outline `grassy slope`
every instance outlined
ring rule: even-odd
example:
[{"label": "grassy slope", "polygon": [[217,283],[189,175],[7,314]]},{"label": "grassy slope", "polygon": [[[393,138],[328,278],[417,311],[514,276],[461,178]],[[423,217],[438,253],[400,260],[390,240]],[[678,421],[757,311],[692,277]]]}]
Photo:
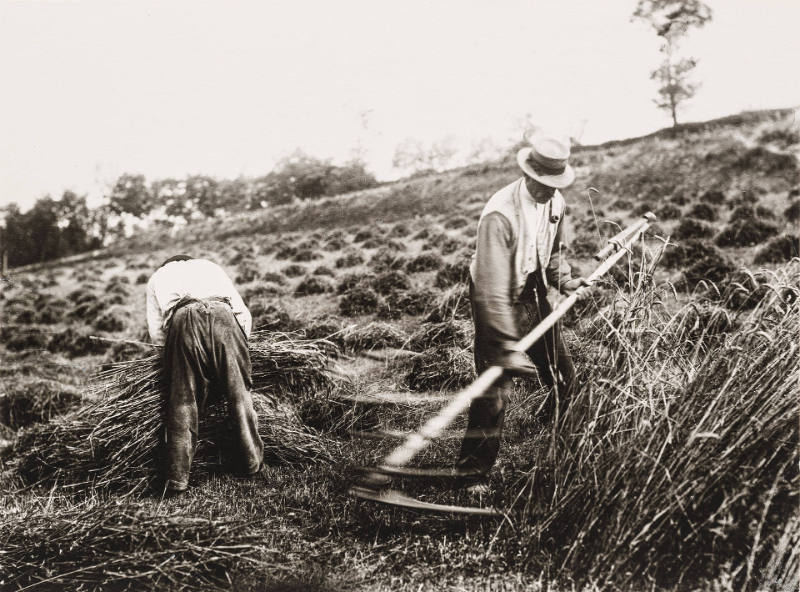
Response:
[{"label": "grassy slope", "polygon": [[[354,465],[374,463],[390,445],[344,442],[344,457],[334,467],[316,467],[304,472],[273,468],[266,485],[216,477],[195,487],[185,499],[124,501],[99,494],[86,501],[60,495],[60,489],[13,494],[14,484],[7,478],[0,504],[10,520],[46,520],[58,533],[59,519],[90,526],[115,509],[133,515],[144,531],[150,516],[180,516],[241,522],[257,541],[257,563],[242,563],[230,570],[240,587],[261,585],[283,589],[293,580],[324,589],[459,589],[464,586],[522,590],[556,577],[555,565],[529,560],[513,539],[530,540],[524,520],[513,527],[413,516],[358,504],[344,494]],[[345,273],[370,271],[370,258],[391,238],[399,242],[397,256],[412,258],[429,246],[438,251],[448,243],[447,263],[462,261],[470,252],[475,220],[491,192],[518,177],[512,158],[503,161],[390,184],[365,192],[203,223],[173,233],[152,231],[111,248],[93,260],[13,275],[15,286],[5,290],[4,319],[12,319],[20,305],[6,305],[8,297],[30,302],[33,294],[48,293],[62,299],[79,288],[107,301],[113,276],[128,278],[117,304],[106,306],[125,326],[109,336],[139,338],[142,329],[143,287],[135,282],[167,256],[184,251],[218,260],[234,278],[250,272],[279,272],[291,263],[274,245],[299,247],[304,241],[319,258],[299,264],[310,272],[322,264],[334,270],[337,282]],[[600,247],[599,235],[612,235],[616,224],[628,221],[635,207],[657,210],[671,203],[686,213],[707,190],[722,191],[727,197],[710,223],[719,233],[736,204],[753,199],[773,213],[780,231],[797,233],[797,228],[782,215],[798,182],[797,145],[759,141],[764,131],[786,126],[788,113],[761,113],[581,150],[574,157],[579,181],[565,193],[570,207],[570,234],[576,244]],[[531,470],[529,459],[544,456],[551,436],[529,417],[544,393],[535,388],[532,396],[520,396],[511,407],[505,450],[492,480],[503,502],[510,503]],[[329,315],[348,325],[364,326],[372,316],[350,318],[338,314],[337,296],[329,293],[303,297],[293,294],[304,278],[285,278],[279,295],[264,295],[260,279],[237,281],[252,307],[256,303],[280,305],[300,326]],[[67,359],[63,353],[46,357],[33,351],[20,359],[20,354],[3,354],[20,371],[9,375],[17,380],[35,364],[71,385],[104,359],[101,354]],[[358,358],[350,364],[357,375],[355,390],[403,390],[405,369],[392,364],[370,363]],[[345,249],[326,250],[324,243],[338,230],[343,230],[344,242],[362,253],[366,262],[351,268],[337,269],[335,263]],[[65,539],[74,569],[89,568],[95,560],[83,549],[92,537],[80,529]],[[401,407],[386,414],[385,423],[412,429],[425,414]],[[91,317],[41,326],[47,331],[58,332],[68,327],[100,335]],[[423,456],[422,462],[450,462],[459,442],[449,440]],[[751,267],[757,246],[724,249],[735,263]],[[354,234],[366,226],[379,230],[374,249],[353,244]],[[413,288],[432,287],[436,271],[408,274]],[[410,335],[421,323],[419,316],[390,321],[394,327]],[[578,325],[567,336],[576,346],[589,333]],[[424,491],[420,494],[450,501],[468,501],[453,494]],[[662,234],[673,233],[678,220],[661,221]],[[593,357],[578,346],[579,362],[588,366]],[[131,541],[107,545],[112,550],[137,548]],[[667,269],[656,277],[675,279],[679,270]],[[440,239],[413,237],[422,228]],[[42,578],[48,569],[32,566],[30,573]],[[585,255],[577,263],[587,271],[591,262]],[[18,322],[15,332],[37,326]],[[395,230],[399,223],[405,223],[410,233]],[[579,580],[586,576],[573,568],[572,577]]]}]

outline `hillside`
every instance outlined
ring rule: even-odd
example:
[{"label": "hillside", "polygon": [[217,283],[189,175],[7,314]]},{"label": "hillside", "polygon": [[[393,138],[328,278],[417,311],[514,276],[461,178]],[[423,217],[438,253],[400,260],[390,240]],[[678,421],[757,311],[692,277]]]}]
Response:
[{"label": "hillside", "polygon": [[[613,589],[770,589],[767,581],[793,583],[798,573],[797,521],[797,384],[800,374],[796,340],[800,291],[800,178],[800,135],[791,110],[749,113],[574,150],[577,182],[566,191],[568,258],[585,274],[593,268],[592,256],[618,228],[650,210],[659,222],[633,254],[564,321],[584,388],[565,419],[551,429],[538,423],[534,412],[547,393],[537,381],[518,384],[493,485],[493,502],[509,511],[503,524],[424,517],[358,503],[344,494],[357,466],[377,462],[393,442],[364,442],[347,437],[352,427],[414,429],[432,411],[429,405],[373,409],[341,400],[380,392],[451,393],[473,379],[466,275],[478,216],[489,195],[520,176],[512,153],[504,160],[389,183],[367,190],[199,223],[177,230],[148,231],[89,255],[11,271],[0,295],[0,506],[5,517],[0,520],[0,587],[34,585],[41,589],[128,587],[355,590],[576,589],[595,586]],[[75,462],[79,443],[69,441],[71,425],[93,434],[80,418],[123,388],[151,388],[145,378],[150,347],[127,342],[144,339],[144,284],[161,261],[179,252],[219,262],[236,282],[260,330],[311,340],[339,366],[336,381],[315,383],[299,394],[285,384],[273,393],[300,423],[292,429],[324,458],[306,466],[276,462],[266,484],[238,480],[223,474],[197,475],[186,498],[164,501],[139,489],[129,494],[72,477],[47,459]],[[461,419],[450,438],[423,455],[422,463],[449,464],[457,449]],[[464,502],[459,492],[420,490],[425,499]],[[386,348],[413,353],[380,361],[363,354]],[[116,383],[99,383],[92,377],[100,367],[111,371]],[[184,546],[184,537],[196,537],[197,548]]]}]

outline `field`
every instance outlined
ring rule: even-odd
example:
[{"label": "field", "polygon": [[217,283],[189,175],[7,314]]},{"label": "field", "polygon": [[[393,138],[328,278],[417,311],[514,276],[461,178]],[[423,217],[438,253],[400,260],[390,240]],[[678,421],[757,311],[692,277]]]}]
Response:
[{"label": "field", "polygon": [[[473,379],[467,277],[478,215],[490,194],[518,177],[514,158],[403,180],[360,192],[139,235],[88,256],[17,270],[4,280],[0,306],[0,590],[120,589],[353,590],[797,590],[800,567],[798,416],[800,380],[800,138],[791,110],[750,113],[599,146],[577,148],[573,156],[578,181],[564,193],[569,206],[567,258],[586,275],[603,240],[648,210],[660,221],[619,267],[563,321],[582,387],[568,412],[554,424],[543,424],[535,414],[548,392],[535,380],[517,381],[489,499],[473,499],[465,492],[407,482],[402,486],[424,500],[504,508],[502,521],[423,515],[371,505],[346,495],[359,467],[376,463],[395,442],[353,438],[351,429],[414,429],[437,409],[437,401],[376,407],[349,399],[378,392],[451,393]],[[144,283],[161,261],[179,252],[221,263],[238,286],[254,317],[253,351],[263,428],[273,452],[266,477],[248,481],[219,470],[212,445],[197,466],[185,496],[164,500],[150,489],[151,466],[136,446],[157,431],[159,374],[152,347],[114,341],[144,338]],[[464,417],[417,460],[418,465],[451,465],[458,449]],[[136,416],[148,400],[154,413]],[[405,355],[368,356],[378,350]]]}]

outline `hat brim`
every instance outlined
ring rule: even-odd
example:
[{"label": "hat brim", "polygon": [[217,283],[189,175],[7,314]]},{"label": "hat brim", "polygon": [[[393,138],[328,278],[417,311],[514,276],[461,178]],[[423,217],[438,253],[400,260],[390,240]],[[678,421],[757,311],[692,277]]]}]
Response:
[{"label": "hat brim", "polygon": [[567,187],[574,182],[575,176],[574,170],[570,165],[566,165],[564,172],[557,175],[543,175],[536,172],[527,161],[533,148],[527,147],[519,150],[517,154],[517,162],[520,167],[526,174],[544,185],[559,189]]}]

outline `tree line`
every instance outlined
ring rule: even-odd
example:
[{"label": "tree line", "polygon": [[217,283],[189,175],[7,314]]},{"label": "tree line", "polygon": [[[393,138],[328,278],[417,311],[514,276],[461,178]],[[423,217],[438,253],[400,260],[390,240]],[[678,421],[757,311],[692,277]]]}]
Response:
[{"label": "tree line", "polygon": [[17,266],[42,262],[99,248],[115,238],[123,236],[132,225],[148,226],[153,225],[170,226],[241,211],[262,209],[289,203],[297,199],[312,199],[375,186],[377,182],[361,160],[355,159],[341,165],[333,165],[330,160],[316,158],[297,150],[277,163],[276,167],[266,175],[254,178],[220,179],[204,175],[191,175],[181,179],[161,179],[150,182],[142,174],[123,174],[111,185],[100,206],[90,209],[86,197],[66,190],[60,199],[45,196],[37,200],[32,208],[23,213],[15,202],[0,209],[0,251],[7,251],[9,266]]}]

